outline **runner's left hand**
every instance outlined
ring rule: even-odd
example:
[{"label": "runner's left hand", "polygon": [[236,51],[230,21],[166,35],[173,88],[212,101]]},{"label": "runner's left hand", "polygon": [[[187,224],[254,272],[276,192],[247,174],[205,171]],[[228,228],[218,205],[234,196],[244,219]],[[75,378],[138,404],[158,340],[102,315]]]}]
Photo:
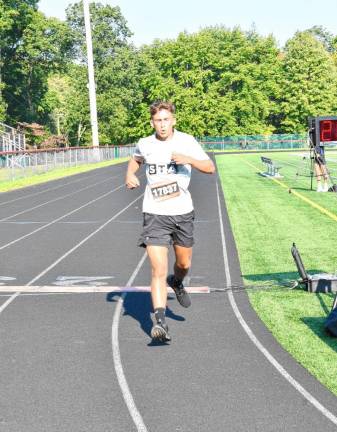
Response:
[{"label": "runner's left hand", "polygon": [[192,162],[191,158],[187,156],[182,154],[172,152],[172,157],[171,157],[174,162],[179,165],[187,164],[191,164]]}]

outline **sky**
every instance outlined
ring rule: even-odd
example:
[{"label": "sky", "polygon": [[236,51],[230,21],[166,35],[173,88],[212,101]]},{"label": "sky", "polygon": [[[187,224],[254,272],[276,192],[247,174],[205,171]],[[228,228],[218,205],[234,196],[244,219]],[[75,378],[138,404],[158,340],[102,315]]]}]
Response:
[{"label": "sky", "polygon": [[[294,35],[297,30],[305,30],[315,25],[322,26],[332,34],[337,35],[337,0],[225,0],[144,0],[140,1],[134,0],[122,0],[118,1],[103,0],[99,3],[119,6],[124,17],[127,21],[129,29],[134,33],[132,40],[136,46],[152,43],[154,39],[175,39],[179,33],[185,31],[192,33],[208,26],[223,25],[228,28],[238,26],[243,30],[250,30],[253,26],[259,34],[265,36],[273,34],[281,48],[285,42]],[[53,16],[65,20],[65,10],[68,5],[78,1],[60,0],[40,0],[39,9],[48,16]]]}]

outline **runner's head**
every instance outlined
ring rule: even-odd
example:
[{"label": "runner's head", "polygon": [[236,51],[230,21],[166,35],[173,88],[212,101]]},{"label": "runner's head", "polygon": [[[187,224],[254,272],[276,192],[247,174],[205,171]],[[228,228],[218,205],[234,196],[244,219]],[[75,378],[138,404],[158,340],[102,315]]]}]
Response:
[{"label": "runner's head", "polygon": [[175,114],[175,109],[174,105],[170,102],[163,101],[159,100],[154,102],[150,107],[151,121],[151,126],[155,129],[156,137],[160,140],[164,141],[171,138],[174,131],[174,127],[176,123]]}]

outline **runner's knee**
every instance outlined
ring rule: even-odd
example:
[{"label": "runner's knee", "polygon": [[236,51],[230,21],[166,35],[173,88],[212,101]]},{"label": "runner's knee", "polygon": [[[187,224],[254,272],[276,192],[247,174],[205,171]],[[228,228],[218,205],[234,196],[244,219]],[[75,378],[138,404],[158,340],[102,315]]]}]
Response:
[{"label": "runner's knee", "polygon": [[176,262],[176,265],[179,269],[184,270],[189,270],[189,269],[191,265],[191,259],[189,258],[185,258],[184,260],[180,260]]},{"label": "runner's knee", "polygon": [[159,278],[161,278],[166,279],[167,273],[167,267],[166,265],[162,265],[160,266],[152,267],[152,277]]}]

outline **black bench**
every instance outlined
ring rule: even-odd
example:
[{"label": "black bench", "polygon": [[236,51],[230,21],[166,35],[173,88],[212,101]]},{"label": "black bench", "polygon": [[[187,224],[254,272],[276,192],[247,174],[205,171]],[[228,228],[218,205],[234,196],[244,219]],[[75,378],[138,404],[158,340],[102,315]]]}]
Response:
[{"label": "black bench", "polygon": [[271,177],[282,177],[279,172],[279,171],[282,167],[282,166],[274,162],[269,158],[262,156],[261,155],[261,160],[263,164],[267,167],[267,172],[265,173],[263,173],[263,175]]}]

